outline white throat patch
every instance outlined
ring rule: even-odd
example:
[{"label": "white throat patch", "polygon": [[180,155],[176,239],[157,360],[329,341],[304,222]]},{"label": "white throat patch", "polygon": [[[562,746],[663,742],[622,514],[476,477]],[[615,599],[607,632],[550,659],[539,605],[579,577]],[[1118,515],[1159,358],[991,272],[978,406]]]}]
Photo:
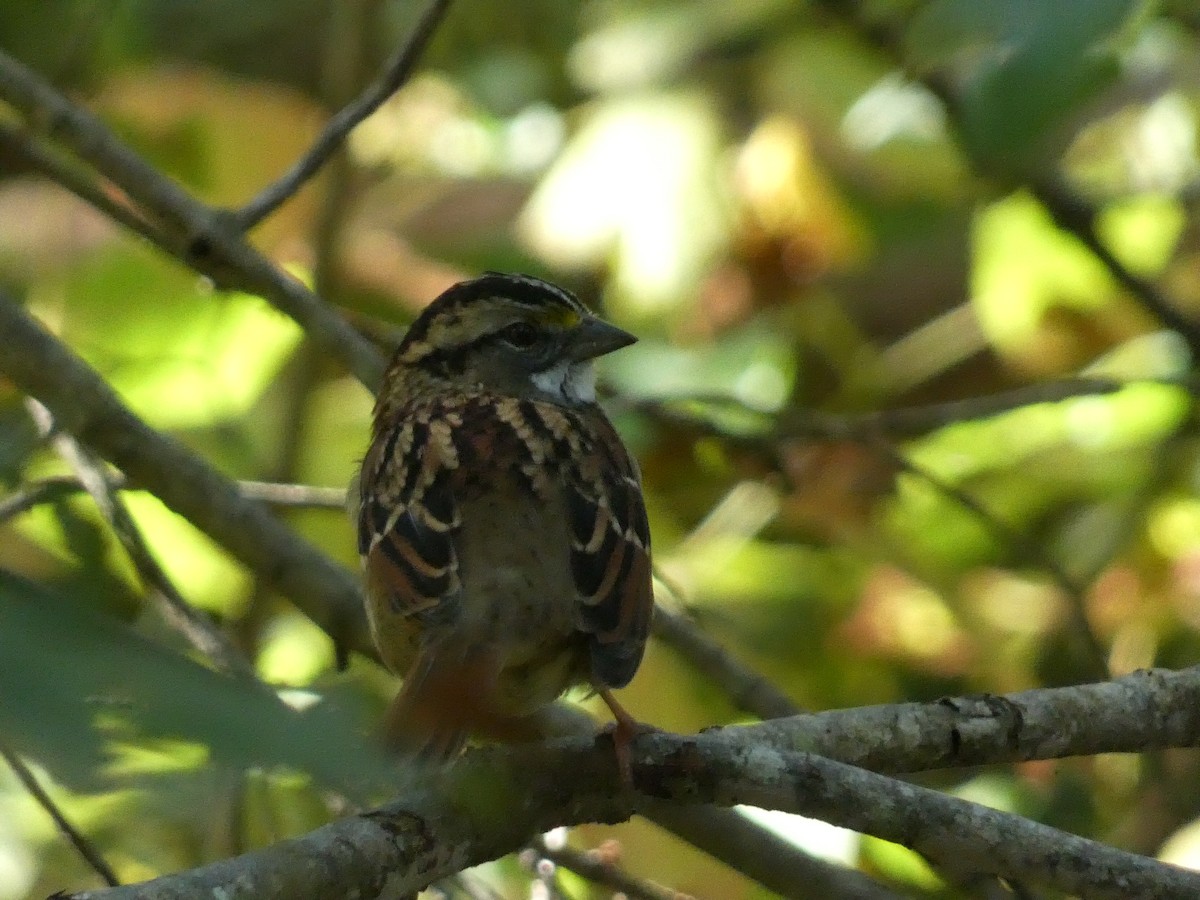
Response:
[{"label": "white throat patch", "polygon": [[550,368],[532,375],[531,381],[538,390],[555,398],[574,404],[595,402],[595,371],[591,360],[573,363],[564,360]]}]

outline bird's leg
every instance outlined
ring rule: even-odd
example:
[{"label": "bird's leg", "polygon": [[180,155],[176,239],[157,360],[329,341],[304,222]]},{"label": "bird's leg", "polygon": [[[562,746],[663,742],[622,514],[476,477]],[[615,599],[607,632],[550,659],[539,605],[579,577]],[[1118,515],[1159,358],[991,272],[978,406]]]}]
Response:
[{"label": "bird's leg", "polygon": [[615,724],[611,729],[615,753],[622,784],[630,790],[635,789],[632,774],[631,743],[639,734],[655,730],[653,727],[639,722],[619,703],[608,688],[596,685],[597,693],[608,707],[615,719]]}]

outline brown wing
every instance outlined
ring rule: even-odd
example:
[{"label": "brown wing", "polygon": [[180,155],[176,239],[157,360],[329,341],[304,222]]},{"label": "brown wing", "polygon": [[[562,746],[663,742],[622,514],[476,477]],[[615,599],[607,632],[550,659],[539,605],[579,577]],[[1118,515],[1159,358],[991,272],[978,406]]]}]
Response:
[{"label": "brown wing", "polygon": [[610,423],[598,411],[587,424],[595,453],[585,454],[590,463],[579,470],[579,478],[569,480],[566,493],[571,532],[571,566],[580,601],[577,610],[579,628],[589,634],[593,678],[603,687],[622,687],[632,679],[642,659],[653,609],[649,530],[637,468]]},{"label": "brown wing", "polygon": [[451,485],[457,457],[449,437],[449,424],[424,412],[411,415],[377,436],[364,462],[358,523],[359,548],[371,591],[396,615],[434,621],[452,620],[458,606],[461,592],[455,538],[461,522]]}]

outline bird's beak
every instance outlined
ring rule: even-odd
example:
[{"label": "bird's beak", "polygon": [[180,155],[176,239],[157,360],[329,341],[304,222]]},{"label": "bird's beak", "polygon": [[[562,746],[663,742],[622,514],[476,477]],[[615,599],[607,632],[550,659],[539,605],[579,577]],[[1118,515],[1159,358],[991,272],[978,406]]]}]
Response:
[{"label": "bird's beak", "polygon": [[633,335],[600,319],[588,316],[572,332],[567,352],[573,362],[581,362],[599,357],[635,343],[637,338]]}]

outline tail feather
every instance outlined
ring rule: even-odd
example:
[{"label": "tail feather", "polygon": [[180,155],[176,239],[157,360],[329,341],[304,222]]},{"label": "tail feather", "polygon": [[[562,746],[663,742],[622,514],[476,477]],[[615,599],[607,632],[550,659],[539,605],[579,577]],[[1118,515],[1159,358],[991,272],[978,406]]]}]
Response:
[{"label": "tail feather", "polygon": [[424,650],[419,654],[401,688],[385,714],[381,730],[385,747],[396,755],[436,764],[446,763],[458,755],[472,735],[508,743],[534,741],[564,733],[565,727],[554,707],[518,714],[497,708],[497,688],[502,666],[497,655],[484,652],[454,653],[440,647],[437,654]]},{"label": "tail feather", "polygon": [[487,717],[487,698],[493,696],[499,668],[494,656],[484,653],[466,655],[450,653],[443,648],[437,653],[421,650],[399,692],[386,712],[382,729],[385,746],[393,752],[434,762],[446,762],[458,755],[480,721]]}]

